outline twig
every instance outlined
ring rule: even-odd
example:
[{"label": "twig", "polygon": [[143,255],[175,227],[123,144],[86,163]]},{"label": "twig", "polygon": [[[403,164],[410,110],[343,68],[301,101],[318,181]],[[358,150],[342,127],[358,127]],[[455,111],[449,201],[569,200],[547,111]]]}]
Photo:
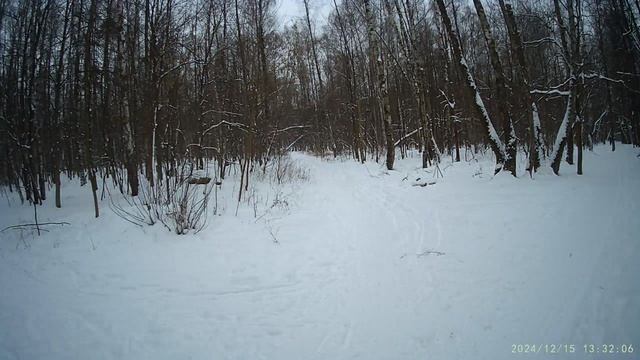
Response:
[{"label": "twig", "polygon": [[271,228],[270,226],[268,230],[274,244],[279,244],[279,242],[273,232]]},{"label": "twig", "polygon": [[297,142],[305,136],[305,134],[304,134],[302,135],[301,135],[289,145],[285,148],[285,151],[289,151],[290,148],[294,146]]},{"label": "twig", "polygon": [[432,182],[413,183],[412,186],[417,187],[417,186],[424,187],[431,185],[435,185],[437,183],[434,181],[430,181]]},{"label": "twig", "polygon": [[202,136],[206,135],[209,132],[224,124],[238,129],[246,132],[247,131],[247,125],[241,123],[235,122],[229,122],[225,120],[222,120],[216,124],[211,126],[202,132]]},{"label": "twig", "polygon": [[427,250],[421,253],[416,254],[416,255],[418,258],[424,256],[426,256],[432,254],[437,256],[441,256],[446,254],[443,252],[437,251]]},{"label": "twig", "polygon": [[280,129],[276,129],[270,132],[272,134],[277,134],[281,132],[283,132],[294,129],[300,129],[309,128],[312,126],[304,125],[294,125],[284,128]]},{"label": "twig", "polygon": [[422,127],[420,127],[406,134],[399,139],[394,143],[394,147],[396,147],[400,144],[405,140],[415,134],[419,131],[422,130]]},{"label": "twig", "polygon": [[49,222],[45,223],[34,223],[24,224],[14,225],[6,227],[2,230],[0,232],[3,232],[7,230],[14,229],[20,229],[28,227],[35,227],[53,225],[58,225],[62,226],[66,225],[70,225],[70,223],[66,222]]},{"label": "twig", "polygon": [[[437,256],[441,256],[446,254],[443,252],[437,251],[427,250],[421,253],[417,253],[416,256],[418,258],[432,254]],[[409,254],[405,253],[399,257],[402,259],[404,258]]]}]

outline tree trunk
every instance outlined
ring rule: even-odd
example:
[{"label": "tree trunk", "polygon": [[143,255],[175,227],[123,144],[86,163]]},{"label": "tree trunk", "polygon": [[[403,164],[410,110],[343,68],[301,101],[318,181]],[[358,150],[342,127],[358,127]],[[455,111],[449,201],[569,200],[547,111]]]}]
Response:
[{"label": "tree trunk", "polygon": [[569,132],[567,139],[566,161],[569,165],[573,165],[574,163],[574,131],[575,121],[575,119],[573,123],[574,125],[570,127]]},{"label": "tree trunk", "polygon": [[577,174],[582,176],[583,172],[583,130],[582,119],[578,117],[575,126],[576,141],[577,151]]},{"label": "tree trunk", "polygon": [[506,156],[505,152],[505,148],[496,131],[490,118],[470,70],[463,55],[459,39],[457,34],[452,27],[451,21],[447,13],[446,7],[443,0],[436,0],[444,26],[449,38],[452,51],[460,72],[466,79],[466,84],[465,89],[470,99],[472,99],[472,105],[478,117],[482,120],[481,123],[486,134],[490,146],[496,157],[496,173],[500,171],[505,163]]},{"label": "tree trunk", "polygon": [[309,33],[314,64],[319,83],[320,91],[322,92],[324,87],[319,64],[316,48],[315,42],[314,35],[311,24],[308,4],[308,0],[303,0],[304,6],[305,7],[306,21]]},{"label": "tree trunk", "polygon": [[530,92],[531,90],[528,65],[527,65],[521,36],[519,32],[511,4],[503,0],[499,0],[499,4],[505,21],[512,50],[515,54],[516,61],[521,74],[522,82],[522,94],[525,104],[530,105],[531,119],[530,128],[531,128],[530,155],[529,153],[530,160],[529,171],[535,172],[540,167],[544,154],[542,132],[538,108]]},{"label": "tree trunk", "polygon": [[574,4],[573,0],[567,0],[568,20],[569,31],[566,27],[559,0],[554,0],[554,7],[556,18],[560,32],[561,43],[568,70],[569,86],[569,94],[565,113],[556,137],[550,158],[552,159],[551,166],[554,173],[558,175],[564,149],[565,146],[569,144],[570,150],[567,151],[567,158],[573,160],[573,133],[572,129],[577,113],[577,101],[578,93],[576,81],[576,64],[582,61],[579,52],[579,26],[575,23],[574,14]]},{"label": "tree trunk", "polygon": [[55,204],[56,208],[61,208],[61,190],[60,177],[60,173],[59,171],[55,171],[53,175],[54,176],[55,188]]},{"label": "tree trunk", "polygon": [[93,32],[97,15],[97,0],[91,0],[89,10],[87,26],[84,42],[84,103],[84,116],[85,156],[86,166],[93,194],[95,217],[99,217],[99,211],[97,195],[98,186],[97,185],[96,172],[93,157],[93,125],[95,116],[93,96],[94,70],[92,53],[93,39]]},{"label": "tree trunk", "polygon": [[575,118],[575,90],[572,90],[567,99],[567,103],[564,116],[559,129],[558,130],[552,151],[550,155],[551,163],[551,167],[555,175],[558,175],[563,153],[567,140],[571,135],[570,119]]},{"label": "tree trunk", "polygon": [[395,147],[393,137],[392,121],[390,107],[389,97],[386,80],[385,69],[382,52],[379,52],[378,45],[377,36],[375,28],[375,20],[371,11],[370,0],[364,0],[365,13],[368,29],[369,50],[371,65],[375,64],[378,86],[379,97],[381,101],[381,114],[383,118],[383,123],[386,147],[386,168],[392,171],[395,159]]},{"label": "tree trunk", "polygon": [[503,67],[498,54],[497,49],[481,0],[474,0],[474,4],[479,18],[483,34],[489,50],[490,60],[495,76],[495,87],[498,105],[498,111],[502,120],[503,137],[506,145],[505,152],[505,170],[509,171],[513,176],[516,176],[516,143],[515,134],[511,117],[509,95],[507,92],[507,84],[504,73]]}]

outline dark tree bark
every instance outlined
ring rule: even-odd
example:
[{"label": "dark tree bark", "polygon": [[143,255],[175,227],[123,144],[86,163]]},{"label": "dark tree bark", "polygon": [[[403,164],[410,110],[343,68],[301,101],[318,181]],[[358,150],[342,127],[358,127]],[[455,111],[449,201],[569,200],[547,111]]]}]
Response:
[{"label": "dark tree bark", "polygon": [[568,81],[569,93],[565,113],[556,137],[550,158],[552,159],[551,166],[554,173],[558,175],[564,149],[570,142],[571,150],[570,152],[572,160],[573,149],[572,128],[577,114],[576,103],[578,96],[576,82],[576,64],[581,60],[579,54],[579,40],[580,32],[574,16],[574,1],[581,1],[579,0],[567,0],[567,7],[568,11],[567,22],[564,18],[559,0],[554,0],[554,7],[556,18],[560,32],[560,37],[564,55],[568,71]]},{"label": "dark tree bark", "polygon": [[479,18],[483,34],[489,50],[490,59],[495,78],[495,90],[497,95],[498,111],[502,120],[503,139],[506,145],[505,152],[505,170],[516,176],[516,154],[517,148],[514,128],[511,116],[509,95],[503,68],[491,30],[485,12],[484,8],[480,0],[474,0],[474,4]]},{"label": "dark tree bark", "polygon": [[369,49],[371,67],[375,65],[378,86],[377,91],[379,95],[381,114],[383,118],[383,123],[386,147],[386,168],[392,171],[395,159],[395,144],[393,138],[392,120],[390,106],[383,56],[378,46],[378,41],[376,31],[376,23],[371,9],[370,0],[364,0],[365,14],[368,29]]},{"label": "dark tree bark", "polygon": [[466,79],[466,84],[465,89],[469,98],[472,99],[472,105],[477,115],[480,119],[490,146],[496,157],[497,166],[496,167],[496,173],[500,171],[504,165],[506,159],[505,148],[496,131],[479,92],[474,79],[463,55],[459,39],[457,33],[453,30],[451,21],[447,13],[447,10],[443,0],[436,0],[439,9],[443,24],[448,35],[452,51],[459,70]]},{"label": "dark tree bark", "polygon": [[530,146],[530,158],[529,171],[535,172],[540,167],[544,154],[541,123],[540,122],[538,106],[531,95],[530,91],[532,90],[530,79],[529,70],[525,55],[521,36],[516,22],[511,3],[499,0],[499,4],[504,18],[512,50],[515,54],[515,57],[522,81],[522,89],[521,93],[525,103],[530,106],[531,119],[530,122],[531,135]]}]

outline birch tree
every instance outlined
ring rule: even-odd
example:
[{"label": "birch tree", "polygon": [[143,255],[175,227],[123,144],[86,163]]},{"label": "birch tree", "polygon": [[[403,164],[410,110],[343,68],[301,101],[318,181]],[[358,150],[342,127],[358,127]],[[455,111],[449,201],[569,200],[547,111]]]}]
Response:
[{"label": "birch tree", "polygon": [[370,64],[375,64],[375,73],[377,77],[377,93],[379,97],[379,102],[383,119],[384,132],[386,147],[386,168],[392,171],[395,159],[395,146],[393,138],[393,133],[389,96],[386,79],[385,66],[384,60],[382,52],[379,48],[378,41],[378,36],[376,32],[376,22],[371,7],[370,0],[364,0],[365,15],[368,31]]},{"label": "birch tree", "polygon": [[496,158],[496,173],[502,170],[507,158],[505,147],[497,133],[488,112],[466,60],[462,52],[460,41],[456,32],[453,27],[443,0],[436,0],[444,27],[447,33],[456,64],[459,70],[466,78],[466,90],[469,98],[472,99],[472,105],[476,114],[480,119],[490,146]]}]

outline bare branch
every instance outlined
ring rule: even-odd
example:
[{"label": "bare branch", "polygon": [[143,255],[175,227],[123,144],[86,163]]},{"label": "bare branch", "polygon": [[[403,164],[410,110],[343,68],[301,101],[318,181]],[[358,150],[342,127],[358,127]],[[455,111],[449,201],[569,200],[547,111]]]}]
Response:
[{"label": "bare branch", "polygon": [[307,125],[294,125],[282,129],[278,129],[271,131],[271,134],[276,134],[282,132],[288,131],[289,130],[296,129],[311,128],[311,126]]},{"label": "bare branch", "polygon": [[27,227],[34,227],[41,226],[58,225],[62,226],[66,225],[70,225],[70,223],[66,222],[47,222],[45,223],[34,223],[22,224],[14,225],[6,227],[0,231],[1,232],[3,232],[7,230],[24,228]]},{"label": "bare branch", "polygon": [[226,115],[235,116],[239,117],[243,116],[242,114],[228,111],[224,111],[212,109],[211,109],[201,113],[201,116],[208,115],[206,114],[212,113],[216,113]]},{"label": "bare branch", "polygon": [[422,130],[422,127],[420,127],[406,134],[396,141],[394,144],[396,147],[406,139],[417,133],[418,131]]},{"label": "bare branch", "polygon": [[241,123],[233,122],[229,122],[225,120],[223,120],[218,123],[207,128],[202,134],[203,136],[207,134],[209,132],[217,128],[222,125],[227,125],[227,126],[236,128],[243,131],[248,131],[247,126],[247,125]]},{"label": "bare branch", "polygon": [[535,89],[530,91],[531,94],[536,94],[551,95],[568,96],[570,95],[570,91],[563,91],[555,89],[546,90],[536,89]]}]

